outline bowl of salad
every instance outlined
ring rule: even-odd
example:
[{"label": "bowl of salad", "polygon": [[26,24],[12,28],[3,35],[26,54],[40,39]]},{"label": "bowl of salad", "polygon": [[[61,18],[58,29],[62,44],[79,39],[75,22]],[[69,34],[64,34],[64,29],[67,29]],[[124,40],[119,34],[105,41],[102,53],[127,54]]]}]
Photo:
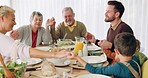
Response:
[{"label": "bowl of salad", "polygon": [[58,39],[57,42],[57,46],[61,47],[62,46],[69,45],[73,45],[74,44],[72,40],[70,39]]},{"label": "bowl of salad", "polygon": [[[13,62],[8,62],[6,65],[7,69],[8,69],[15,74],[15,78],[22,78],[22,77],[24,74],[26,70],[27,63],[23,62],[19,63],[19,64],[15,62],[11,63]],[[2,66],[0,66],[0,78],[4,78],[4,71]]]}]

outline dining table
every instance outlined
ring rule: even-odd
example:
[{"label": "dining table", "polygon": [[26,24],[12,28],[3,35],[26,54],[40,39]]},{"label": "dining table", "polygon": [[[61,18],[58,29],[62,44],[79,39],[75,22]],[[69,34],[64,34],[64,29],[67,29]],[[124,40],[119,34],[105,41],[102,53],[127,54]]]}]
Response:
[{"label": "dining table", "polygon": [[[56,71],[60,73],[60,76],[62,73],[62,75],[66,73],[67,77],[68,78],[76,78],[81,75],[88,74],[90,73],[86,70],[85,69],[84,67],[79,66],[76,64],[73,63],[77,61],[76,60],[70,59],[70,64],[63,66],[55,66],[56,70]],[[62,77],[56,77],[56,75],[49,77],[43,76],[41,70],[41,66],[44,60],[45,62],[46,58],[43,59],[41,59],[41,61],[35,64],[29,65],[26,67],[26,72],[24,74],[23,78],[64,78]],[[49,48],[54,48],[50,46],[40,46],[36,48],[42,50],[46,50],[48,49],[49,51]],[[102,62],[101,61],[100,65],[105,66],[107,66],[109,64],[107,60],[106,60]],[[91,53],[89,54],[90,56],[99,56],[100,57],[104,55],[102,52],[100,56],[100,54],[98,55],[97,54],[95,55],[95,53],[93,54]],[[90,49],[94,49],[96,48],[92,48]]]},{"label": "dining table", "polygon": [[[71,64],[67,66],[62,67],[64,66],[60,67],[55,67],[58,69],[62,69],[58,71],[62,73],[65,71],[69,71],[67,72],[69,77],[70,78],[75,78],[81,75],[85,74],[89,74],[89,72],[83,68],[79,67],[75,66],[77,67],[71,66]],[[26,70],[26,71],[23,78],[54,78],[54,76],[48,77],[42,75],[41,72],[41,68],[39,67],[38,69],[38,66],[42,65],[40,64],[37,65],[32,67],[32,69],[28,70]],[[106,62],[103,63],[104,66],[107,66],[108,64],[107,60]]]}]

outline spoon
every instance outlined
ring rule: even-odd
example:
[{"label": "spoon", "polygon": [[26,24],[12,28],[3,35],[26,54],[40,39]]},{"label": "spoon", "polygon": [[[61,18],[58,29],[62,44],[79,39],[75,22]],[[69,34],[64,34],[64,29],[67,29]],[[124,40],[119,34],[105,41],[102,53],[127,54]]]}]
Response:
[{"label": "spoon", "polygon": [[14,73],[7,69],[6,64],[5,66],[1,53],[0,56],[0,61],[4,70],[4,75],[5,77],[3,78],[15,78],[15,77]]}]

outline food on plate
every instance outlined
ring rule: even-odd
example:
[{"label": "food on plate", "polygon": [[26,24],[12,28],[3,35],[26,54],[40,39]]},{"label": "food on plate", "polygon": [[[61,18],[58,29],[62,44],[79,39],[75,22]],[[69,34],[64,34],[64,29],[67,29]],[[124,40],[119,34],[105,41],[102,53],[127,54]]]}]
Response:
[{"label": "food on plate", "polygon": [[43,62],[41,66],[41,71],[43,75],[44,76],[48,77],[52,76],[56,74],[56,69],[54,64],[46,60],[44,61]]}]

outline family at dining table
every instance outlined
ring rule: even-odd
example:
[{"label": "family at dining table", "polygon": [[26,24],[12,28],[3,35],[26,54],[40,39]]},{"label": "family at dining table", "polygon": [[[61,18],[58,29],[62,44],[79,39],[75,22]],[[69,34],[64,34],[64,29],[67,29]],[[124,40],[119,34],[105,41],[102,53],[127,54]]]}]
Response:
[{"label": "family at dining table", "polygon": [[[21,27],[15,30],[13,30],[13,26],[16,25],[15,18],[15,10],[7,6],[0,6],[0,53],[3,57],[5,61],[16,56],[15,59],[18,58],[25,60],[31,58],[74,58],[78,60],[85,68],[87,70],[91,73],[100,74],[104,74],[109,76],[113,76],[115,78],[139,78],[141,75],[141,69],[140,69],[142,65],[148,58],[143,54],[137,51],[140,49],[136,50],[139,42],[135,39],[134,33],[130,26],[121,20],[121,18],[123,14],[125,9],[122,3],[118,1],[108,1],[108,5],[105,14],[105,22],[110,22],[110,26],[107,32],[107,36],[106,39],[102,40],[96,39],[94,35],[92,33],[88,32],[85,25],[81,22],[74,19],[75,15],[74,10],[70,7],[66,7],[62,10],[62,14],[64,18],[63,22],[59,23],[57,27],[55,27],[56,23],[55,19],[53,16],[51,19],[47,19],[46,24],[46,28],[42,27],[43,17],[43,16],[40,12],[34,11],[32,13],[30,19],[30,24],[28,25],[21,26]],[[83,37],[92,43],[94,43],[98,46],[102,48],[100,49],[106,54],[108,59],[106,60],[108,61],[110,65],[105,67],[93,67],[89,64],[87,63],[78,56],[73,54],[74,53],[64,50],[62,50],[58,52],[49,52],[40,50],[33,48],[42,44],[49,44],[49,42],[54,41],[58,39],[70,39],[75,40],[75,37]],[[127,64],[129,64],[132,68],[136,74],[131,71],[128,67]],[[4,35],[11,30],[10,36],[11,37]],[[142,56],[143,58],[140,57]]]}]

